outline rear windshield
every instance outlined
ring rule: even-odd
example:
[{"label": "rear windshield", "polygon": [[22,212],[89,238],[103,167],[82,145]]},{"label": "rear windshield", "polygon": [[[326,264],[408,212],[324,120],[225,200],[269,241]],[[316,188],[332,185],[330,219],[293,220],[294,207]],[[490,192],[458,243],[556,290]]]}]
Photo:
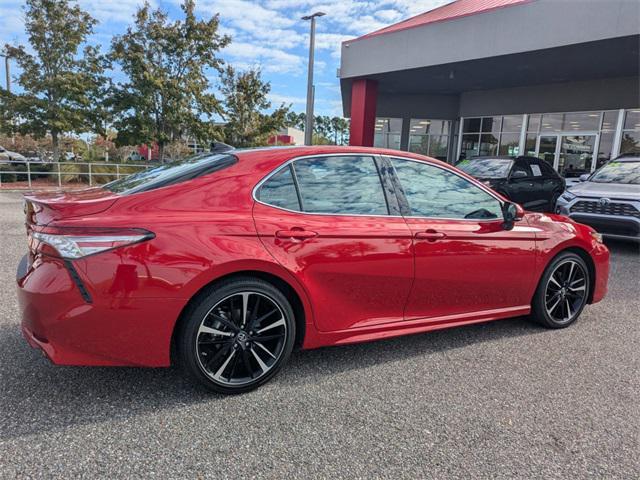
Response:
[{"label": "rear windshield", "polygon": [[500,159],[482,159],[464,160],[458,164],[456,166],[469,175],[480,178],[505,178],[507,177],[513,162],[513,159]]},{"label": "rear windshield", "polygon": [[591,182],[600,183],[634,184],[636,185],[640,184],[640,161],[621,161],[623,162],[612,161],[596,172],[590,179]]},{"label": "rear windshield", "polygon": [[129,194],[147,191],[190,180],[220,170],[236,163],[238,159],[234,155],[224,154],[201,153],[186,158],[180,161],[164,164],[105,184],[104,188],[118,194]]}]

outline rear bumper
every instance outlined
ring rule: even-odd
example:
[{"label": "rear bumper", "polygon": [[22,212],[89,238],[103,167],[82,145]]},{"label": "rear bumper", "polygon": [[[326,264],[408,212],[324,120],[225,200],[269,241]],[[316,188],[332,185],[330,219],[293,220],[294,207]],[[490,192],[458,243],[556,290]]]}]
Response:
[{"label": "rear bumper", "polygon": [[117,366],[168,366],[170,362],[170,347],[173,328],[184,304],[183,299],[159,298],[130,298],[124,297],[94,298],[92,304],[86,301],[63,261],[39,255],[31,266],[24,258],[20,263],[17,274],[18,300],[22,317],[22,334],[31,346],[40,349],[54,364],[65,365]]}]

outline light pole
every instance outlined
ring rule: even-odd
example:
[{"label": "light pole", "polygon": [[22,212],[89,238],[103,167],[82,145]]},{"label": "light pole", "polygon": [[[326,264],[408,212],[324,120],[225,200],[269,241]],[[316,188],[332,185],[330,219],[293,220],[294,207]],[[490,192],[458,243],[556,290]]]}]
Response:
[{"label": "light pole", "polygon": [[[9,63],[10,56],[9,52],[5,51],[4,53],[0,54],[0,56],[3,56],[5,60],[6,87],[7,94],[11,94],[10,69],[10,61]],[[12,130],[12,145],[16,146],[15,145],[15,134]],[[12,118],[11,123],[13,127],[13,120]]]},{"label": "light pole", "polygon": [[310,31],[310,39],[309,52],[308,71],[307,94],[306,107],[305,130],[305,145],[312,145],[313,136],[314,106],[314,94],[313,77],[314,59],[315,37],[315,23],[316,17],[320,17],[326,14],[323,12],[317,12],[310,15],[302,17],[302,20],[311,20]]}]

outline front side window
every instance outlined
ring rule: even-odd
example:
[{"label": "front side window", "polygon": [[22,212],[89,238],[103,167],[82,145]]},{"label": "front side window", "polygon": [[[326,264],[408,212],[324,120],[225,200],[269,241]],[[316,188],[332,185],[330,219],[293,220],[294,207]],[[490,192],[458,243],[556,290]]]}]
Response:
[{"label": "front side window", "polygon": [[335,157],[321,157],[296,160],[293,164],[300,194],[303,212],[327,214],[388,215],[389,213],[380,176],[373,158],[364,156],[337,156]]},{"label": "front side window", "polygon": [[497,219],[502,217],[501,203],[487,192],[460,176],[447,170],[425,163],[393,158],[392,162],[398,177],[401,183],[410,208],[410,216],[457,219]]}]

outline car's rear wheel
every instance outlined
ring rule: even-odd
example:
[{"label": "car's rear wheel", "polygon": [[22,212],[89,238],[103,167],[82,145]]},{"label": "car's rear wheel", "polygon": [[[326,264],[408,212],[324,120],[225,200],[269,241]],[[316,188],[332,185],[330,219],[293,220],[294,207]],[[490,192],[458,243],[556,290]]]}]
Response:
[{"label": "car's rear wheel", "polygon": [[201,294],[185,313],[177,341],[179,360],[190,376],[209,389],[222,393],[241,393],[254,389],[271,379],[287,360],[292,350],[295,339],[295,323],[293,310],[288,300],[279,290],[269,283],[257,278],[245,277],[214,285]]},{"label": "car's rear wheel", "polygon": [[571,252],[564,252],[557,256],[546,269],[540,281],[532,302],[532,318],[544,326],[551,328],[563,328],[569,326],[578,318],[587,302],[590,285],[589,269],[581,257]]}]

